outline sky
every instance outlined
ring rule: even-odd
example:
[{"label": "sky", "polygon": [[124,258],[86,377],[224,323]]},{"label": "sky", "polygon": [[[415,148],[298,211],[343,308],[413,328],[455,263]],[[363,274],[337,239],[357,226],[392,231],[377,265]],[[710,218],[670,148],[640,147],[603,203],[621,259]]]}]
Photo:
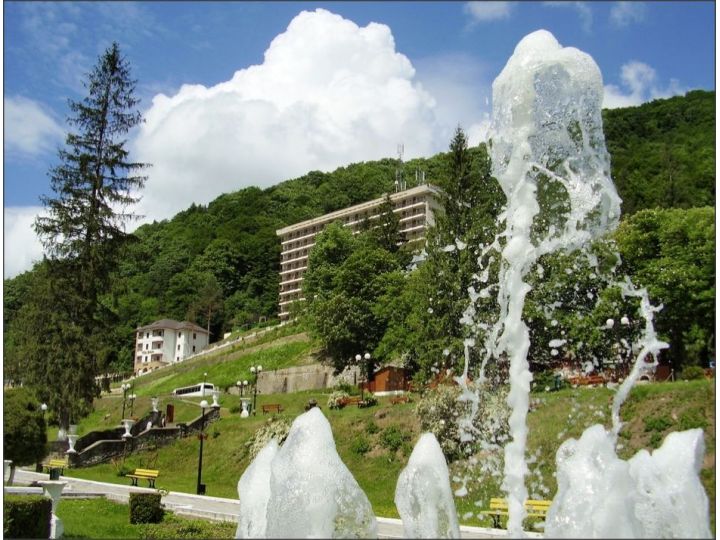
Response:
[{"label": "sky", "polygon": [[475,145],[486,137],[492,105],[492,84],[523,36],[540,29],[550,30],[562,46],[573,46],[591,55],[603,73],[604,108],[627,107],[697,89],[715,89],[715,7],[713,2],[408,2],[28,2],[3,1],[3,112],[4,278],[29,270],[43,252],[31,224],[43,210],[40,196],[53,196],[48,175],[68,132],[68,100],[80,101],[85,95],[83,80],[104,50],[115,40],[131,66],[145,122],[127,135],[132,159],[152,165],[136,212],[145,217],[130,226],[170,218],[193,203],[205,205],[220,195],[252,185],[267,187],[314,170],[330,171],[350,163],[397,156],[398,143],[403,145],[405,160],[446,151],[454,130],[460,124]]}]

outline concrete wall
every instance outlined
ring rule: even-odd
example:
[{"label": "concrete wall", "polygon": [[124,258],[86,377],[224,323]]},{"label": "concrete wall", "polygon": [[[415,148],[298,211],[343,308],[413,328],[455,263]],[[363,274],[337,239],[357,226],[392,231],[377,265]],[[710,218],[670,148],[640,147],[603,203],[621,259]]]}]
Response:
[{"label": "concrete wall", "polygon": [[335,368],[319,364],[310,364],[312,365],[301,366],[270,371],[263,371],[258,378],[258,394],[286,393],[307,390],[330,388],[342,382],[354,384],[361,380],[359,367],[355,366],[345,370],[337,375],[333,374]]}]

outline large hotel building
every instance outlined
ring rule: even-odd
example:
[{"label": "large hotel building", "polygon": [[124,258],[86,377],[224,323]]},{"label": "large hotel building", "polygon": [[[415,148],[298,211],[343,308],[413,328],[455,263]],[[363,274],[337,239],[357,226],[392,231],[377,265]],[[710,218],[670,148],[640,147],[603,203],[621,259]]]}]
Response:
[{"label": "large hotel building", "polygon": [[[281,256],[279,310],[280,320],[285,321],[289,316],[289,305],[298,300],[304,300],[302,293],[303,274],[307,268],[308,256],[314,244],[314,237],[330,223],[338,221],[351,229],[357,235],[365,218],[372,220],[378,213],[385,196],[280,229],[275,232],[280,238],[282,247]],[[413,188],[390,194],[390,199],[399,218],[400,230],[405,236],[407,243],[425,241],[426,229],[434,225],[434,213],[439,207],[438,196],[439,192],[438,188],[428,184],[422,184]]]}]

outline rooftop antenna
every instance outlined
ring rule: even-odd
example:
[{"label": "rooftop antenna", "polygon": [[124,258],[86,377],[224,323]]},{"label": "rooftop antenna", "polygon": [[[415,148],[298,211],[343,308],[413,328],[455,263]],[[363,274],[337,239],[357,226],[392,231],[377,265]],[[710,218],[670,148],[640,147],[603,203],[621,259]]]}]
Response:
[{"label": "rooftop antenna", "polygon": [[396,170],[396,181],[395,179],[396,190],[399,188],[401,191],[406,189],[406,183],[403,177],[403,161],[404,145],[399,143],[397,147],[398,161],[398,167]]}]

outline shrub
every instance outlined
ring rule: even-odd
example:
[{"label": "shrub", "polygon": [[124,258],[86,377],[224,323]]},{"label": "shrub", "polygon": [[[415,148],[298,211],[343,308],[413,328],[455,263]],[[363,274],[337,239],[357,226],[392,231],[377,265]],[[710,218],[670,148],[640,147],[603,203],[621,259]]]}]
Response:
[{"label": "shrub", "polygon": [[251,460],[255,458],[260,451],[274,438],[275,438],[280,446],[283,443],[289,432],[291,425],[289,421],[283,418],[272,417],[258,429],[246,444],[246,450]]},{"label": "shrub", "polygon": [[328,399],[327,405],[331,409],[338,409],[344,407],[343,401],[349,397],[349,393],[341,390],[337,390],[332,392]]},{"label": "shrub", "polygon": [[52,504],[50,499],[40,495],[5,495],[3,502],[3,530],[5,538],[48,538],[50,534],[50,525]]},{"label": "shrub", "polygon": [[167,518],[162,524],[154,525],[144,525],[140,531],[140,538],[146,540],[182,539],[191,538],[205,539],[210,538],[216,539],[223,538],[233,539],[237,524],[230,522],[215,522],[197,519],[186,519],[169,514]]},{"label": "shrub", "polygon": [[370,451],[371,447],[370,442],[363,435],[359,435],[352,441],[351,445],[351,449],[354,453],[362,456],[363,455]]},{"label": "shrub", "polygon": [[367,407],[374,406],[378,404],[378,399],[371,395],[369,395],[364,398],[365,403],[363,407]]},{"label": "shrub", "polygon": [[672,420],[665,416],[658,416],[654,417],[644,418],[645,432],[655,431],[660,432],[664,431],[673,425]]},{"label": "shrub", "polygon": [[371,419],[367,421],[366,428],[366,432],[371,435],[379,432],[381,430],[380,429],[374,421],[375,420]]},{"label": "shrub", "polygon": [[159,523],[163,520],[164,514],[164,510],[161,504],[161,493],[142,493],[132,492],[129,499],[130,519],[130,524],[147,523]]},{"label": "shrub", "polygon": [[680,375],[681,380],[699,380],[705,378],[705,373],[702,367],[698,366],[685,366]]},{"label": "shrub", "polygon": [[380,438],[381,445],[392,452],[396,452],[405,443],[411,439],[410,435],[395,426],[391,426],[382,431]]},{"label": "shrub", "polygon": [[3,449],[4,459],[13,460],[13,466],[33,464],[40,461],[45,456],[47,439],[45,422],[39,404],[32,393],[26,388],[21,387],[5,391],[3,397]]},{"label": "shrub", "polygon": [[356,387],[346,382],[341,382],[334,387],[334,391],[343,392],[344,392],[349,395],[356,391]]},{"label": "shrub", "polygon": [[533,373],[533,380],[531,386],[531,391],[534,393],[559,390],[570,386],[569,382],[557,373],[551,370],[546,370],[537,373]]},{"label": "shrub", "polygon": [[[475,415],[469,420],[471,410],[470,403],[466,401],[458,401],[462,391],[455,385],[440,384],[434,389],[427,391],[417,403],[416,412],[424,432],[432,432],[436,437],[448,462],[454,461],[478,450],[481,444],[486,452],[495,449],[502,455],[502,448],[509,437],[509,423],[510,409],[506,402],[507,386],[492,386],[488,385],[476,386],[471,384],[469,390],[478,395],[478,408]],[[462,437],[463,431],[467,432],[471,437]]]},{"label": "shrub", "polygon": [[241,406],[237,404],[235,405],[233,405],[229,410],[230,413],[232,414],[236,414],[240,412],[241,412]]}]

